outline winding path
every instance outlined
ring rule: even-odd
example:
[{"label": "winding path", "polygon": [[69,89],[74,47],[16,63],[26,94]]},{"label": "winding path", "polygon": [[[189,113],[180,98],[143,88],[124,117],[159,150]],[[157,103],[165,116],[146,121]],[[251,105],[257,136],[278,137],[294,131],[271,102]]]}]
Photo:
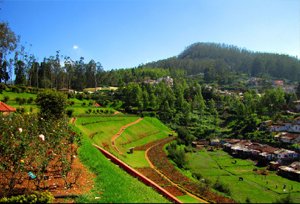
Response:
[{"label": "winding path", "polygon": [[125,125],[121,127],[119,131],[111,138],[111,142],[112,146],[117,152],[117,153],[121,155],[123,154],[118,148],[115,144],[115,140],[119,137],[121,136],[121,135],[126,129],[127,128],[133,125],[138,123],[142,120],[144,119],[142,118],[140,118],[135,121],[131,123]]},{"label": "winding path", "polygon": [[155,144],[154,144],[148,148],[145,152],[145,157],[150,166],[150,168],[152,168],[154,170],[160,175],[164,178],[170,183],[174,186],[175,186],[179,189],[181,190],[186,194],[194,198],[200,202],[198,203],[208,203],[208,202],[194,195],[187,191],[179,185],[175,183],[171,180],[155,167],[153,163],[151,161],[148,155],[149,150],[165,141],[161,141],[159,142]]}]

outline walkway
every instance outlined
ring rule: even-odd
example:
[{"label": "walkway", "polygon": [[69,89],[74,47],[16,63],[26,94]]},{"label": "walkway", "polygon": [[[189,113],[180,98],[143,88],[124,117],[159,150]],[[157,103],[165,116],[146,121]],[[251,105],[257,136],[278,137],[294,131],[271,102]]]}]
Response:
[{"label": "walkway", "polygon": [[157,169],[151,161],[148,155],[149,150],[165,141],[161,141],[159,142],[155,144],[154,144],[145,151],[145,157],[151,168],[154,170],[160,175],[164,178],[170,183],[174,186],[175,186],[186,194],[194,198],[200,202],[198,203],[208,203],[208,202],[194,195],[187,191],[183,188],[177,184],[175,183],[166,176],[161,172]]},{"label": "walkway", "polygon": [[142,120],[144,119],[142,118],[140,118],[135,121],[126,125],[121,127],[119,131],[111,138],[111,143],[113,147],[117,152],[117,153],[121,155],[123,154],[118,148],[115,144],[115,140],[119,137],[121,136],[121,135],[126,129],[127,128],[138,123]]}]

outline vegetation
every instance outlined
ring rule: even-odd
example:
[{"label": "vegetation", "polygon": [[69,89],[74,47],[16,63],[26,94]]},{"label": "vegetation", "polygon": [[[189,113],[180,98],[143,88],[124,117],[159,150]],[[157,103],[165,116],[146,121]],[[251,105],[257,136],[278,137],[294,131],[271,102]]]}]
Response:
[{"label": "vegetation", "polygon": [[36,101],[37,104],[40,108],[40,115],[45,118],[48,118],[59,119],[63,117],[67,101],[66,100],[67,98],[65,94],[59,92],[51,91],[46,91],[41,93],[40,92],[37,96]]},{"label": "vegetation", "polygon": [[196,75],[200,73],[204,73],[204,81],[208,83],[217,81],[220,84],[229,84],[235,82],[237,73],[244,73],[250,76],[259,77],[263,76],[266,77],[270,76],[276,78],[283,78],[295,81],[299,81],[300,63],[297,58],[284,55],[265,53],[259,53],[253,52],[230,45],[211,43],[194,43],[186,48],[185,50],[176,57],[168,58],[170,59],[161,60],[143,65],[143,67],[156,67],[168,69],[171,67],[174,69],[185,69],[188,75]]},{"label": "vegetation", "polygon": [[[211,187],[233,198],[235,201],[243,203],[248,199],[252,202],[275,202],[277,200],[282,200],[286,197],[288,192],[290,193],[290,199],[298,203],[300,198],[298,192],[300,189],[297,181],[292,181],[276,175],[276,172],[268,172],[268,175],[264,175],[257,173],[265,169],[264,168],[255,166],[253,161],[234,158],[221,150],[209,151],[203,150],[196,153],[190,153],[186,154],[187,158],[187,166],[193,175],[202,175],[198,177],[200,182],[209,181]],[[239,181],[240,177],[242,177],[243,181]],[[286,188],[284,191],[284,184]],[[257,171],[254,171],[255,167]]]},{"label": "vegetation", "polygon": [[[84,134],[82,138],[82,144],[79,150],[79,156],[81,161],[90,168],[90,170],[96,174],[95,182],[95,186],[90,193],[79,197],[76,202],[95,202],[108,203],[112,202],[139,203],[164,203],[168,202],[168,201],[149,187],[146,186],[138,180],[133,178],[118,167],[113,164],[103,155],[95,148],[92,145],[90,139]],[[100,199],[95,200],[96,196]]]},{"label": "vegetation", "polygon": [[[74,145],[77,139],[75,134],[69,130],[67,120],[64,118],[53,120],[46,120],[35,115],[22,115],[16,114],[8,117],[0,116],[1,123],[0,130],[0,149],[1,153],[0,158],[1,163],[0,165],[1,189],[0,194],[6,196],[14,193],[18,184],[22,184],[26,181],[28,186],[30,183],[38,190],[50,187],[45,186],[44,181],[48,179],[44,176],[47,171],[48,177],[55,172],[65,179],[65,188],[70,188],[74,183],[67,180],[74,159],[73,155],[77,154]],[[32,177],[32,180],[28,180],[29,173]],[[22,189],[26,191],[31,189]]]},{"label": "vegetation", "polygon": [[53,195],[51,193],[47,192],[33,192],[33,194],[13,196],[8,198],[6,197],[4,197],[0,199],[0,203],[52,203],[54,199]]}]

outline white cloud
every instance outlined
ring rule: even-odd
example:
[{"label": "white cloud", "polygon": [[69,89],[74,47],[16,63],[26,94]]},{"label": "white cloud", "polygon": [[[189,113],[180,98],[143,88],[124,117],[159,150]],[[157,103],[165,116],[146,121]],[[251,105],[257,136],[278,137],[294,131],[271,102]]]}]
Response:
[{"label": "white cloud", "polygon": [[73,49],[76,50],[79,48],[78,45],[73,45]]}]

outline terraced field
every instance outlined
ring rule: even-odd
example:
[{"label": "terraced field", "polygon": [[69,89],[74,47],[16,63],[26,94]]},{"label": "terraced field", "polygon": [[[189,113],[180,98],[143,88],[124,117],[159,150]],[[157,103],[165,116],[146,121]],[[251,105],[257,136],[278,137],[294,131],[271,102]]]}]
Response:
[{"label": "terraced field", "polygon": [[[148,117],[143,118],[120,116],[110,116],[108,117],[81,117],[76,120],[76,126],[92,140],[96,144],[103,147],[107,150],[132,167],[133,167],[161,186],[170,193],[181,198],[183,202],[197,202],[197,199],[185,194],[156,171],[151,166],[145,155],[147,149],[156,142],[169,137],[169,135],[174,133],[157,119]],[[136,147],[132,154],[128,150],[132,147]],[[139,148],[144,147],[146,148]]]}]

